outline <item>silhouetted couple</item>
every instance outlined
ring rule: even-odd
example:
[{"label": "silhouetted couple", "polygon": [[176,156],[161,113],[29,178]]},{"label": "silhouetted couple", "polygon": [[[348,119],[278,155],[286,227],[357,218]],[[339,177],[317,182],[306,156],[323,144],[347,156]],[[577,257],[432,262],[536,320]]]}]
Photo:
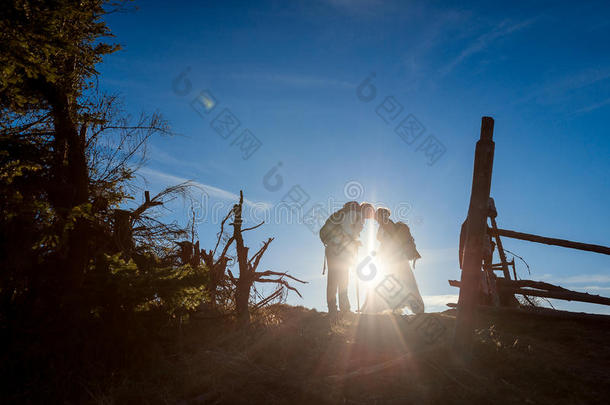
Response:
[{"label": "silhouetted couple", "polygon": [[325,261],[328,265],[327,294],[328,311],[331,319],[337,317],[337,294],[339,298],[339,308],[342,314],[351,313],[348,295],[349,272],[355,265],[361,243],[359,237],[366,219],[375,219],[379,226],[377,236],[380,246],[376,260],[382,265],[380,277],[375,279],[376,285],[370,286],[362,312],[371,313],[379,313],[387,311],[401,311],[405,307],[409,307],[413,313],[420,313],[425,310],[409,261],[415,261],[421,257],[417,251],[414,240],[407,225],[401,222],[393,222],[390,218],[390,211],[384,207],[376,209],[370,204],[351,201],[345,204],[341,209],[330,216],[320,231],[320,237],[325,247]]}]

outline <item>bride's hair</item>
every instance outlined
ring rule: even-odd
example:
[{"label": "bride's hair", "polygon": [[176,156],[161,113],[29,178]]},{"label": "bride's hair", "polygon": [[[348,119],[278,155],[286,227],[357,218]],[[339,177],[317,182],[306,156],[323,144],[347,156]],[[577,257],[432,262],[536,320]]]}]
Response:
[{"label": "bride's hair", "polygon": [[389,218],[391,215],[391,211],[387,208],[381,207],[377,209],[375,213],[375,218],[378,222],[383,223],[387,223],[389,222]]}]

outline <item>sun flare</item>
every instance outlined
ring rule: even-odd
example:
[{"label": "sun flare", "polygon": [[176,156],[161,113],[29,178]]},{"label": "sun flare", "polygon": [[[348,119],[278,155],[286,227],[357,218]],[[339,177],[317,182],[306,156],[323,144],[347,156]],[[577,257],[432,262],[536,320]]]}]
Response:
[{"label": "sun flare", "polygon": [[373,289],[383,278],[384,269],[378,254],[378,242],[376,238],[377,228],[377,224],[372,221],[367,221],[364,226],[362,239],[363,245],[359,251],[357,264],[362,265],[361,274],[356,276],[363,292],[366,294],[368,290]]}]

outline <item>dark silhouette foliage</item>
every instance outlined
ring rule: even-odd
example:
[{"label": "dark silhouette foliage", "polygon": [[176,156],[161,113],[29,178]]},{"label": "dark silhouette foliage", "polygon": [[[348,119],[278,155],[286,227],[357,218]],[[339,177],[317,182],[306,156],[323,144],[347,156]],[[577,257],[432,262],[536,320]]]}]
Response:
[{"label": "dark silhouette foliage", "polygon": [[[107,14],[124,9],[127,2],[95,0],[73,1],[10,0],[3,3],[0,24],[0,328],[1,396],[10,402],[35,401],[79,402],[88,395],[85,381],[113,384],[107,379],[118,371],[153,361],[155,353],[181,345],[183,324],[195,315],[226,318],[235,312],[248,315],[249,305],[256,309],[285,298],[286,274],[275,273],[281,288],[262,300],[249,296],[253,280],[242,282],[256,267],[270,241],[251,259],[238,281],[226,272],[236,262],[242,270],[242,260],[236,261],[229,249],[236,238],[223,234],[226,220],[241,217],[233,209],[224,220],[214,249],[201,249],[195,239],[194,223],[182,225],[163,221],[164,204],[175,198],[191,199],[191,183],[176,184],[151,197],[147,190],[139,206],[127,210],[127,202],[142,194],[133,181],[138,168],[146,161],[146,143],[152,136],[173,134],[167,122],[158,113],[129,116],[117,96],[98,91],[96,66],[105,55],[119,50],[119,46],[108,41],[112,36],[103,19]],[[236,244],[239,259],[244,250],[243,239]]]}]

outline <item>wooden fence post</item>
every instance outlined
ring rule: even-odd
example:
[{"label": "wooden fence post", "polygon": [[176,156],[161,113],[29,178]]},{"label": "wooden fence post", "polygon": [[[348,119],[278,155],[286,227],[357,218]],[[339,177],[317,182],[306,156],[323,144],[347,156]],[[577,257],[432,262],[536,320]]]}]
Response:
[{"label": "wooden fence post", "polygon": [[468,358],[471,353],[472,345],[473,331],[475,324],[476,307],[478,303],[480,285],[482,274],[481,270],[483,255],[483,245],[487,227],[488,202],[490,194],[494,152],[493,132],[494,120],[490,117],[482,117],[480,140],[476,144],[471,195],[467,220],[465,249],[463,259],[456,325],[454,337],[454,349]]}]

